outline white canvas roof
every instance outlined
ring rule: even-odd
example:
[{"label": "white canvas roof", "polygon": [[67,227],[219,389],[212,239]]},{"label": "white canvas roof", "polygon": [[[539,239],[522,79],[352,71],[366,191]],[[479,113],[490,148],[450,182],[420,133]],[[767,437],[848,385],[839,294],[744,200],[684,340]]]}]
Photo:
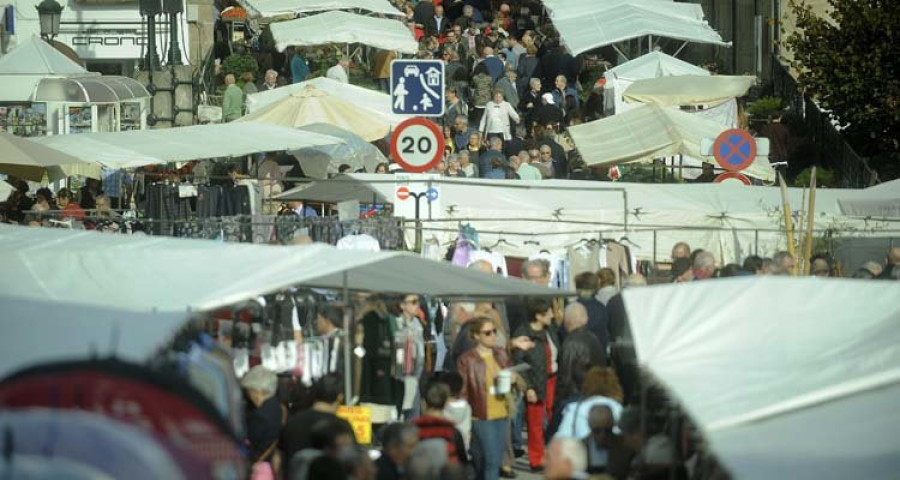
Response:
[{"label": "white canvas roof", "polygon": [[717,75],[713,76],[691,75],[681,75],[646,79],[635,81],[624,93],[625,102],[653,103],[664,106],[697,105],[720,103],[729,99],[746,95],[748,91],[756,82],[756,76],[735,76]]},{"label": "white canvas roof", "polygon": [[250,16],[256,18],[269,18],[285,16],[292,16],[314,12],[337,10],[360,10],[377,14],[401,17],[405,15],[386,0],[240,0]]},{"label": "white canvas roof", "polygon": [[624,100],[624,93],[628,87],[638,80],[668,76],[689,75],[702,76],[709,76],[710,72],[702,68],[671,56],[659,51],[654,51],[617,66],[604,73],[606,81],[605,91],[607,108],[612,107],[616,113],[620,113],[637,105],[631,104],[626,104]]},{"label": "white canvas roof", "polygon": [[248,112],[253,113],[271,104],[289,97],[310,87],[341,99],[352,99],[353,104],[360,109],[361,116],[374,115],[389,119],[394,126],[400,123],[407,117],[392,114],[391,99],[389,95],[381,92],[350,84],[343,83],[326,77],[318,77],[300,83],[288,85],[271,90],[248,95],[246,101]]},{"label": "white canvas roof", "polygon": [[0,132],[0,173],[14,175],[24,179],[40,182],[46,173],[51,180],[63,179],[71,175],[82,175],[98,179],[100,178],[100,168],[96,164],[85,161],[64,151],[49,147],[37,142],[33,139],[25,138],[4,132]]},{"label": "white canvas roof", "polygon": [[236,303],[292,286],[302,286],[341,289],[345,276],[349,289],[391,293],[414,293],[448,297],[458,296],[552,295],[560,292],[516,279],[510,279],[434,261],[403,252],[370,252],[343,250],[321,244],[288,247],[229,243],[161,237],[114,235],[85,231],[0,226],[0,291],[12,298],[35,301],[62,302],[146,312],[204,311]]},{"label": "white canvas roof", "polygon": [[50,136],[37,139],[42,144],[68,153],[84,160],[98,162],[111,167],[133,167],[179,161],[188,161],[201,159],[239,156],[263,152],[287,151],[316,146],[339,144],[344,142],[337,138],[275,125],[255,122],[231,122],[233,123],[200,125],[163,129]]},{"label": "white canvas roof", "polygon": [[[649,162],[657,158],[676,155],[683,155],[695,158],[703,158],[699,142],[704,139],[714,139],[726,129],[721,124],[687,113],[654,105],[645,105],[626,112],[569,128],[569,133],[587,165],[608,165],[637,162]],[[756,161],[742,173],[770,182],[775,180],[775,172],[769,163],[767,157],[757,156]]]},{"label": "white canvas roof", "polygon": [[[679,241],[713,252],[722,263],[741,262],[750,254],[769,256],[786,247],[780,218],[781,198],[778,187],[732,187],[716,184],[645,184],[564,180],[530,181],[444,178],[431,184],[439,193],[441,209],[422,202],[425,239],[433,235],[442,243],[454,241],[459,223],[470,223],[478,230],[481,244],[503,255],[526,257],[542,249],[561,254],[584,238],[620,238],[624,236],[624,208],[628,208],[628,244],[637,259],[667,261],[672,246]],[[380,202],[396,203],[395,188],[401,185],[391,175],[353,174],[319,182],[285,193],[281,197],[334,202],[351,199],[371,203],[374,193]],[[896,236],[896,224],[846,217],[842,212],[838,200],[867,190],[820,189],[817,193],[817,229],[834,228],[835,232],[877,237]],[[798,188],[788,188],[793,209],[799,208],[803,191]],[[406,232],[408,241],[412,240],[413,232],[412,228]]]},{"label": "white canvas roof", "polygon": [[71,76],[88,77],[99,77],[99,74],[89,72],[44,41],[36,35],[22,38],[21,43],[0,58],[0,101],[25,101],[33,99],[35,91],[41,80],[51,77],[67,77]]},{"label": "white canvas roof", "polygon": [[84,305],[8,296],[5,291],[0,297],[0,328],[8,338],[15,338],[0,350],[0,378],[25,368],[44,363],[71,360],[82,360],[97,356],[114,356],[125,361],[144,362],[170,339],[175,332],[187,322],[188,314],[184,312],[137,312],[97,305]]},{"label": "white canvas roof", "polygon": [[335,43],[339,44],[360,43],[380,49],[398,51],[402,53],[413,54],[418,53],[418,44],[415,40],[411,31],[401,22],[397,20],[368,17],[342,11],[331,11],[289,21],[273,23],[270,27],[278,51],[283,51],[290,46],[309,46],[330,44]]},{"label": "white canvas roof", "polygon": [[668,16],[677,17],[683,17],[695,20],[703,20],[704,16],[701,4],[693,4],[677,3],[671,0],[605,0],[601,2],[594,0],[544,0],[543,4],[550,13],[553,19],[591,14],[620,8],[625,5],[631,5],[638,8],[650,11],[663,12]]},{"label": "white canvas roof", "polygon": [[703,430],[713,450],[735,478],[750,479],[842,480],[848,478],[891,479],[900,468],[900,451],[897,434],[900,428],[896,405],[900,387],[900,282],[799,278],[758,277],[700,282],[625,290],[624,296],[639,362],[670,390]]},{"label": "white canvas roof", "polygon": [[860,191],[856,191],[839,200],[840,210],[846,215],[877,218],[900,218],[900,180],[893,180]]},{"label": "white canvas roof", "polygon": [[574,55],[597,48],[636,38],[649,36],[663,37],[692,42],[726,46],[730,46],[729,42],[724,42],[719,34],[703,21],[681,16],[673,16],[665,12],[646,8],[633,4],[619,4],[615,8],[605,9],[595,12],[551,19],[568,50]]},{"label": "white canvas roof", "polygon": [[368,172],[373,172],[379,163],[387,163],[387,160],[378,148],[354,133],[332,125],[318,123],[301,127],[302,130],[331,136],[344,140],[343,144],[304,148],[300,150],[291,152],[298,160],[306,176],[311,178],[324,179],[330,174],[337,174],[341,165],[349,165],[353,171],[363,169]]}]

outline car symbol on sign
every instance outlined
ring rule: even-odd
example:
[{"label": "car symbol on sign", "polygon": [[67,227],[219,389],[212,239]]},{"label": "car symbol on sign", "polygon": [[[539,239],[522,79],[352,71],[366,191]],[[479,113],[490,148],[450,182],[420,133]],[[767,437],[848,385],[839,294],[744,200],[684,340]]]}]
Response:
[{"label": "car symbol on sign", "polygon": [[420,72],[419,68],[415,65],[407,65],[404,69],[404,76],[419,76]]}]

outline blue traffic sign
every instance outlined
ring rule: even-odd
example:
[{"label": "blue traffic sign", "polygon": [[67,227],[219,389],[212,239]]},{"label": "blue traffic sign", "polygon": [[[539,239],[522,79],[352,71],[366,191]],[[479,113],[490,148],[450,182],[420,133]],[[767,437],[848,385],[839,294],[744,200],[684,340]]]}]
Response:
[{"label": "blue traffic sign", "polygon": [[443,116],[445,106],[444,71],[444,63],[439,60],[394,60],[391,65],[391,87],[392,113],[421,116]]},{"label": "blue traffic sign", "polygon": [[437,200],[439,196],[439,192],[436,188],[432,187],[426,190],[426,199],[427,199],[429,203]]}]

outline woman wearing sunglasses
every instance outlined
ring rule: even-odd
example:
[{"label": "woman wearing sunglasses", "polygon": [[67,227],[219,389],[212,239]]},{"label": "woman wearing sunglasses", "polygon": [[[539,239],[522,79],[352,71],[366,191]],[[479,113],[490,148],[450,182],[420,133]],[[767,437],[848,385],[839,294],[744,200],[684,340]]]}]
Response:
[{"label": "woman wearing sunglasses", "polygon": [[471,455],[477,473],[476,478],[480,480],[495,480],[499,478],[506,442],[509,412],[505,395],[509,387],[498,389],[498,379],[501,370],[509,366],[509,359],[505,350],[496,346],[497,330],[491,318],[479,317],[470,321],[472,335],[475,346],[457,359],[458,373],[463,377],[463,388],[460,396],[467,400],[471,406],[473,419]]}]

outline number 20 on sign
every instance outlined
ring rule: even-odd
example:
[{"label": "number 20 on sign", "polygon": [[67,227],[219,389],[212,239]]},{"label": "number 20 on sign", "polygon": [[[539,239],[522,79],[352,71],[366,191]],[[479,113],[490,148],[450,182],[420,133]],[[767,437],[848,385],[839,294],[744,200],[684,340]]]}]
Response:
[{"label": "number 20 on sign", "polygon": [[445,143],[441,129],[434,123],[424,118],[414,118],[405,121],[398,125],[391,138],[391,156],[406,172],[413,173],[425,172],[435,167],[442,159]]}]

